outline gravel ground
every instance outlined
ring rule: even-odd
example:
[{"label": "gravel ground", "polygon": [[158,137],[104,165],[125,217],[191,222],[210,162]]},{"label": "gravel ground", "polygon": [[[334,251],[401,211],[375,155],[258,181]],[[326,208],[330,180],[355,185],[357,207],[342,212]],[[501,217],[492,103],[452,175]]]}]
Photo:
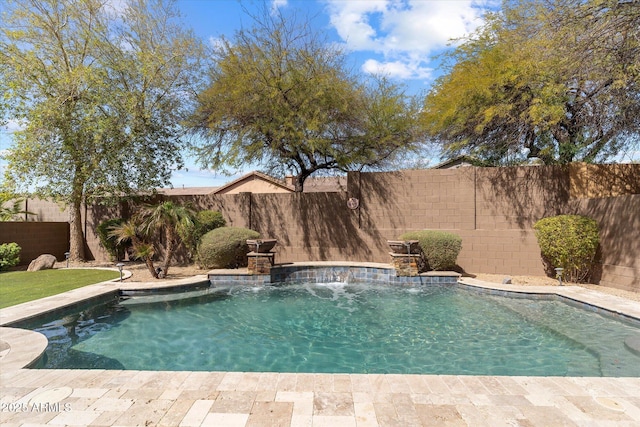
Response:
[{"label": "gravel ground", "polygon": [[[513,284],[522,285],[541,286],[553,286],[558,284],[557,279],[541,276],[517,276],[479,273],[468,275],[479,280],[496,283],[501,283],[505,277],[510,277]],[[205,275],[209,271],[206,269],[201,269],[193,264],[188,265],[180,265],[170,266],[169,273],[166,279],[181,279],[197,275]],[[133,273],[132,277],[127,281],[140,282],[144,282],[156,280],[151,275],[144,263],[136,262],[125,262],[125,269]],[[609,287],[601,286],[593,284],[575,284],[567,283],[567,285],[576,285],[640,302],[640,292],[631,292]],[[115,263],[93,261],[82,263],[71,263],[70,267],[115,267]],[[56,268],[62,268],[66,266],[65,262],[56,263]]]}]

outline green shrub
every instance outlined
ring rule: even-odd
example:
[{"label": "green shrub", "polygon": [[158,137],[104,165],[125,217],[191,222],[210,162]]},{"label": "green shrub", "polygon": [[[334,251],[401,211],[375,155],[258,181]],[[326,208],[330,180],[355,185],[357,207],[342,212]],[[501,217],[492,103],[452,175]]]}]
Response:
[{"label": "green shrub", "polygon": [[220,211],[204,210],[197,212],[192,225],[181,231],[180,236],[188,252],[189,258],[192,258],[193,253],[197,252],[197,248],[203,235],[212,230],[225,226],[226,222]]},{"label": "green shrub", "polygon": [[204,210],[198,212],[196,216],[197,226],[197,230],[200,237],[212,230],[217,228],[224,227],[226,224],[226,222],[220,211]]},{"label": "green shrub", "polygon": [[260,236],[258,232],[244,228],[232,227],[221,227],[205,233],[202,237],[198,248],[196,260],[201,268],[235,268],[247,265],[246,255],[249,251],[246,241],[248,239],[256,239]]},{"label": "green shrub", "polygon": [[451,269],[456,266],[456,261],[462,247],[462,240],[458,235],[448,232],[433,230],[423,230],[404,233],[398,238],[401,240],[418,240],[424,256],[428,269],[439,271]]},{"label": "green shrub", "polygon": [[599,231],[597,222],[590,218],[577,215],[561,215],[542,219],[534,224],[534,228],[543,259],[547,265],[547,271],[552,272],[554,268],[560,267],[564,269],[563,276],[569,282],[580,282],[588,279],[594,263],[599,242]]},{"label": "green shrub", "polygon": [[118,244],[117,236],[111,235],[113,228],[120,226],[124,223],[124,220],[120,218],[115,218],[101,222],[96,228],[96,232],[99,238],[101,244],[109,254],[113,260],[118,260],[123,259],[126,248],[130,245],[130,241],[125,241],[122,243]]},{"label": "green shrub", "polygon": [[10,243],[0,244],[0,271],[4,270],[10,267],[16,266],[20,261],[20,256],[21,248],[15,241]]}]

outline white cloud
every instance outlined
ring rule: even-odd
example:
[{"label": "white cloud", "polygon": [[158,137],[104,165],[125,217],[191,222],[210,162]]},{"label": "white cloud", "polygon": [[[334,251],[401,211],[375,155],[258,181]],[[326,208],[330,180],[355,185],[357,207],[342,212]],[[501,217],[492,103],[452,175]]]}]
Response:
[{"label": "white cloud", "polygon": [[9,119],[6,124],[1,128],[2,132],[9,133],[11,133],[24,129],[24,123],[20,123],[19,121],[13,119]]},{"label": "white cloud", "polygon": [[365,73],[382,75],[402,79],[416,79],[425,80],[430,79],[433,70],[429,67],[425,66],[423,62],[399,61],[389,61],[381,62],[375,59],[368,59],[363,64],[362,69]]},{"label": "white cloud", "polygon": [[456,39],[468,34],[482,24],[482,15],[492,3],[482,0],[386,0],[360,1],[326,0],[330,21],[350,51],[372,51],[385,57],[383,62],[373,59],[366,61],[363,70],[385,70],[390,77],[405,78],[423,78],[429,76],[429,69],[423,65],[431,60],[430,56],[448,45],[452,39]]},{"label": "white cloud", "polygon": [[272,0],[272,10],[279,8],[286,7],[288,2],[288,0]]}]

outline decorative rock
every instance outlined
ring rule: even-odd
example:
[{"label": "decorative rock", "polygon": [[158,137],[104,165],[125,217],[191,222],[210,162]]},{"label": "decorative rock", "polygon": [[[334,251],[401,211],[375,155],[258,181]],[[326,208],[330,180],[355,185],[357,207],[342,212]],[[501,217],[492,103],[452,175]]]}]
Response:
[{"label": "decorative rock", "polygon": [[27,271],[36,271],[48,269],[52,269],[55,264],[57,260],[55,256],[50,254],[44,254],[33,260],[32,260],[28,267]]},{"label": "decorative rock", "polygon": [[512,284],[512,280],[511,277],[505,277],[502,282],[502,284]]}]

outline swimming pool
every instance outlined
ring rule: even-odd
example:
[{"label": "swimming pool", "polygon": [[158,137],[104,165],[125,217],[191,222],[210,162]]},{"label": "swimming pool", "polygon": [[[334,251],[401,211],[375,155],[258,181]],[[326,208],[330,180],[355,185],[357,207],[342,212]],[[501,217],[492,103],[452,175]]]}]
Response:
[{"label": "swimming pool", "polygon": [[625,347],[624,340],[640,334],[637,326],[568,305],[555,298],[547,299],[512,298],[473,291],[457,285],[406,287],[346,283],[251,286],[218,287],[194,292],[133,297],[119,302],[99,305],[30,326],[50,339],[44,368],[85,368],[154,370],[368,373],[571,376],[640,376],[640,357]]}]

